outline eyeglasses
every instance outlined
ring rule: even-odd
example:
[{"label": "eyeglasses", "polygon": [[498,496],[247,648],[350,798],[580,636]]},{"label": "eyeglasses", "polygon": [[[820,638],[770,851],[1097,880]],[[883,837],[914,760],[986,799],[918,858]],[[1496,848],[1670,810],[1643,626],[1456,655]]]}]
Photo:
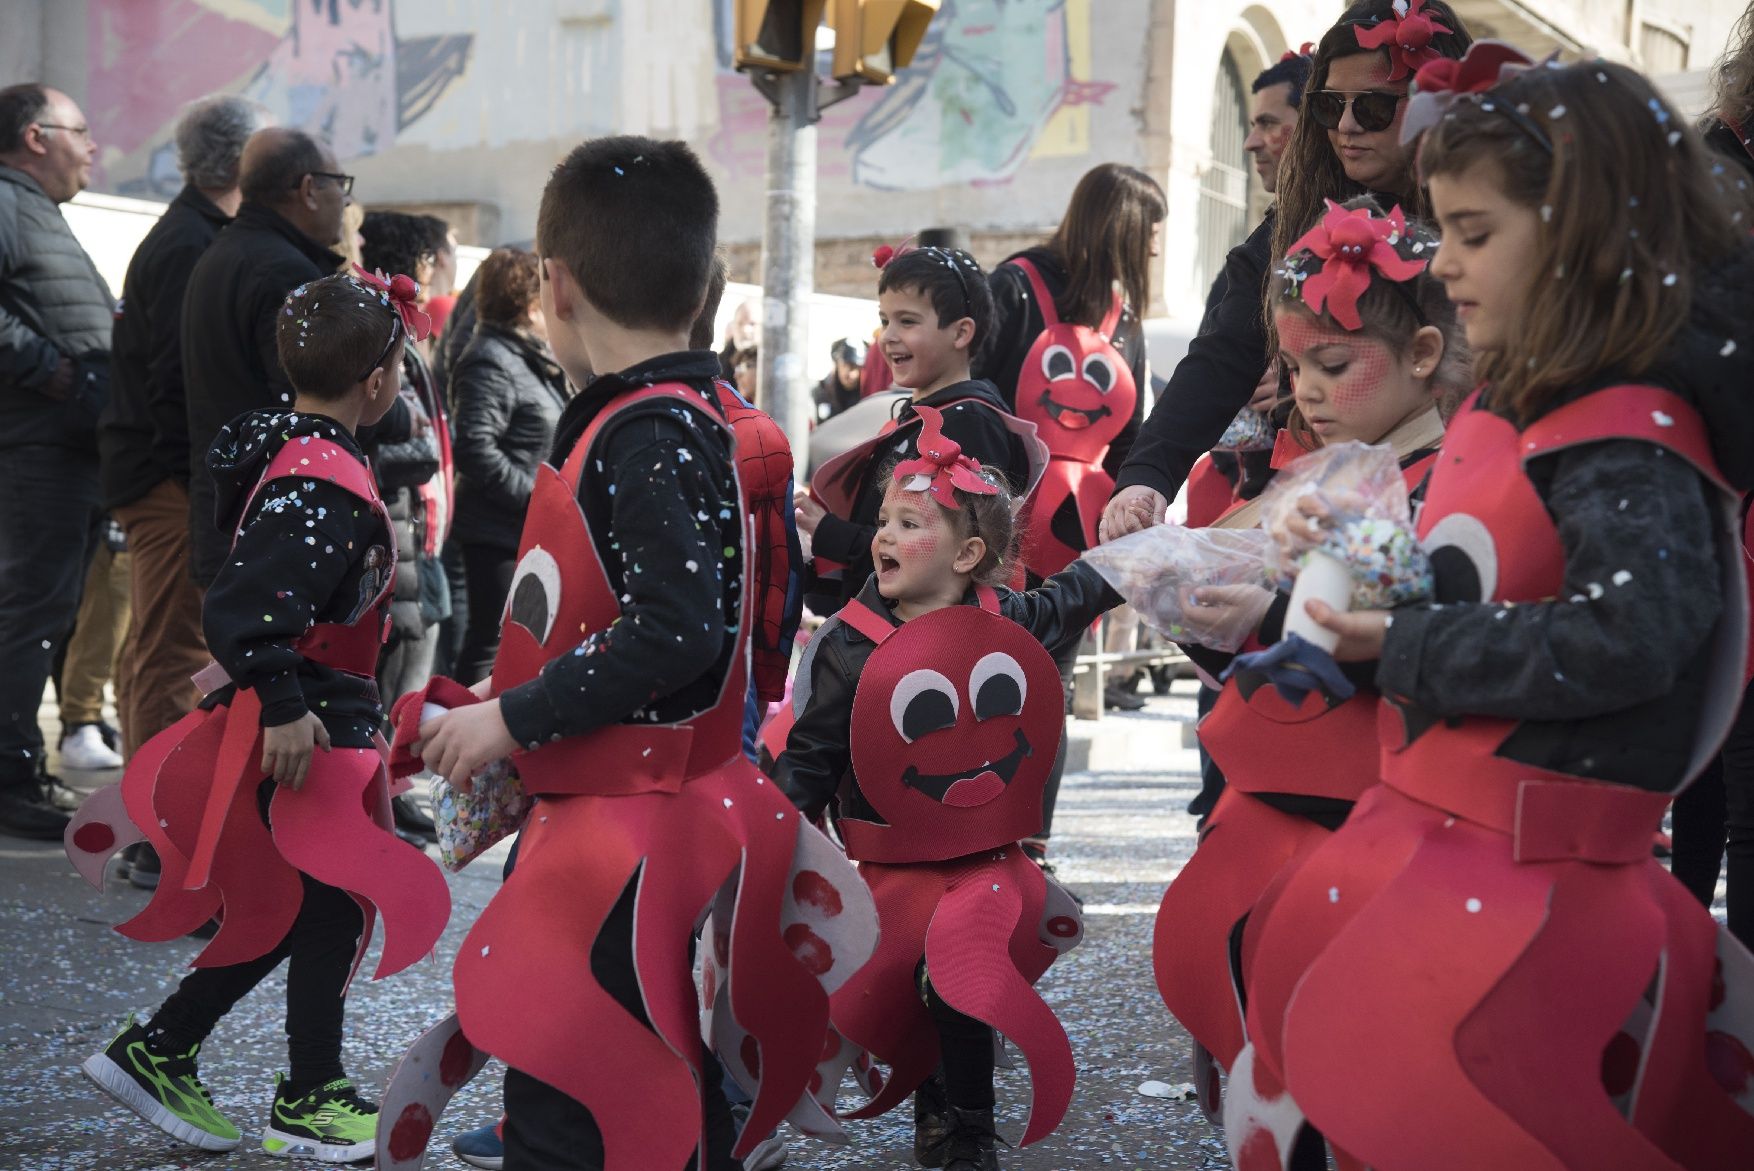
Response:
[{"label": "eyeglasses", "polygon": [[335,181],[339,187],[343,195],[350,195],[354,182],[354,176],[347,174],[323,172],[308,172],[313,177],[326,178]]},{"label": "eyeglasses", "polygon": [[1355,121],[1365,132],[1376,132],[1388,129],[1393,124],[1399,104],[1407,99],[1407,95],[1374,91],[1319,90],[1307,95],[1309,110],[1318,125],[1330,130],[1338,128],[1347,108],[1351,108]]},{"label": "eyeglasses", "polygon": [[91,137],[89,126],[72,126],[56,124],[35,123],[39,130],[59,130],[66,131],[88,141]]}]

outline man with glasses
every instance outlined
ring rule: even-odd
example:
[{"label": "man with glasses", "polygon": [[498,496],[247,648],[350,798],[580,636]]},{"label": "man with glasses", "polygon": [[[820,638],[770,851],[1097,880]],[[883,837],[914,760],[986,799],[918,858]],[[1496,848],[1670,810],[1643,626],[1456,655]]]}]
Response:
[{"label": "man with glasses", "polygon": [[234,220],[221,231],[193,267],[184,296],[181,331],[189,447],[191,572],[203,590],[212,581],[228,549],[231,536],[215,513],[213,486],[205,465],[207,449],[220,428],[245,410],[291,406],[295,394],[276,356],[275,321],[285,297],[297,286],[337,271],[344,259],[334,248],[342,239],[344,210],[350,202],[352,177],[342,172],[331,147],[297,128],[275,127],[257,131],[245,143],[238,176],[242,200]]},{"label": "man with glasses", "polygon": [[55,807],[37,715],[56,648],[74,624],[89,558],[99,531],[99,470],[94,426],[107,394],[113,297],[59,210],[89,183],[95,150],[83,113],[68,95],[43,85],[27,84],[0,89],[0,665],[0,834],[41,839],[60,839],[68,818]]}]

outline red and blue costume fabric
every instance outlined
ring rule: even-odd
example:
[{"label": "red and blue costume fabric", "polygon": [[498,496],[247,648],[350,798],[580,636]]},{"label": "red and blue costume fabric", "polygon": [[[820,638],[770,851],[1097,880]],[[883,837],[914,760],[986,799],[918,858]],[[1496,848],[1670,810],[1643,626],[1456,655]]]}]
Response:
[{"label": "red and blue costume fabric", "polygon": [[[383,919],[385,943],[375,977],[391,975],[432,952],[450,914],[449,890],[436,864],[394,835],[385,748],[340,747],[314,753],[302,788],[275,787],[262,808],[262,704],[254,689],[238,687],[227,702],[204,706],[153,738],[131,760],[121,782],[92,794],[67,829],[67,850],[78,870],[97,885],[109,856],[131,841],[149,841],[162,862],[162,880],[145,910],[115,928],[128,938],[158,942],[178,939],[218,915],[221,927],[193,962],[200,968],[246,963],[275,949],[296,919],[304,897],[300,873],[349,893],[366,917],[354,966],[364,957],[376,918]],[[391,576],[387,571],[351,623],[314,623],[293,644],[303,658],[355,678],[370,689],[387,629]],[[338,443],[306,436],[287,443],[270,460],[251,494],[252,504],[275,481],[322,480],[343,488],[376,517],[391,542],[394,536],[369,470]],[[196,678],[210,693],[228,682],[216,664]],[[395,563],[392,543],[385,569]]]},{"label": "red and blue costume fabric", "polygon": [[[1389,1168],[1744,1168],[1754,1147],[1754,1014],[1749,1007],[1754,962],[1650,855],[1651,838],[1672,795],[1560,772],[1512,760],[1504,750],[1522,722],[1469,715],[1432,721],[1393,694],[1381,705],[1382,783],[1366,792],[1342,827],[1281,873],[1261,898],[1240,939],[1249,1044],[1238,1054],[1225,1103],[1226,1136],[1239,1167],[1283,1167],[1305,1117],[1330,1141],[1343,1165]],[[1445,573],[1469,578],[1469,600],[1513,606],[1563,595],[1566,559],[1556,526],[1524,467],[1543,456],[1608,439],[1639,439],[1687,462],[1718,491],[1724,611],[1706,646],[1715,657],[1689,779],[1718,746],[1740,699],[1747,622],[1735,500],[1715,468],[1703,418],[1681,397],[1652,386],[1611,386],[1568,403],[1521,430],[1494,411],[1464,407],[1451,427],[1417,523],[1446,597]]]},{"label": "red and blue costume fabric", "polygon": [[1110,342],[1122,320],[1123,302],[1118,290],[1106,315],[1096,328],[1059,320],[1056,305],[1038,268],[1025,257],[1008,261],[1025,274],[1044,324],[1019,370],[1014,400],[1018,418],[1034,424],[1049,453],[1048,465],[1027,506],[1025,557],[1030,572],[1043,579],[1058,572],[1096,542],[1096,529],[1103,509],[1114,490],[1114,479],[1101,465],[1110,445],[1133,418],[1139,392],[1130,367]]},{"label": "red and blue costume fabric", "polygon": [[[705,1147],[700,1093],[702,1006],[692,983],[692,937],[710,909],[720,924],[711,933],[723,964],[707,999],[715,1040],[733,1036],[754,1098],[739,1155],[788,1117],[821,1118],[807,1097],[828,1034],[828,989],[861,963],[873,944],[869,902],[854,870],[740,752],[755,597],[744,558],[741,615],[727,615],[738,641],[714,703],[675,723],[612,723],[516,752],[511,760],[526,792],[537,798],[522,833],[517,866],[469,933],[453,967],[458,1017],[467,1043],[586,1105],[602,1133],[605,1166],[680,1167]],[[686,411],[703,430],[729,429],[686,384],[661,383],[621,393],[595,414],[561,468],[539,466],[491,683],[494,696],[536,677],[545,665],[619,622],[622,612],[577,491],[608,427],[640,411]],[[630,888],[633,892],[633,964],[649,1026],[630,1013],[596,980],[590,958],[605,922]],[[423,1149],[432,1114],[416,1100],[403,1147]],[[394,1133],[395,1120],[385,1120],[380,1145]]]}]

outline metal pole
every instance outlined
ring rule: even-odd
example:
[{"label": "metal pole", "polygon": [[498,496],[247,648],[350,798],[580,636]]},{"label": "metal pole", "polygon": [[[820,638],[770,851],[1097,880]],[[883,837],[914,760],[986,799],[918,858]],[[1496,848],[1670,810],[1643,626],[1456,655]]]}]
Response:
[{"label": "metal pole", "polygon": [[776,420],[787,435],[800,470],[806,459],[812,400],[805,367],[808,344],[808,305],[813,289],[814,235],[816,194],[817,136],[815,125],[816,79],[813,68],[774,76],[775,100],[769,123],[765,228],[762,255],[763,321],[759,368],[759,406]]}]

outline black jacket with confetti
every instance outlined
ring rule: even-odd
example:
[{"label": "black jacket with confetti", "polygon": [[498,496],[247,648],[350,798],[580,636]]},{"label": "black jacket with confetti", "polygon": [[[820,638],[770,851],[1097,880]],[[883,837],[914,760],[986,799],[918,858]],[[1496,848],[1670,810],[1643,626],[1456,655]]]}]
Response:
[{"label": "black jacket with confetti", "polygon": [[[350,624],[371,603],[394,567],[388,530],[366,503],[332,482],[291,477],[270,481],[252,501],[251,494],[269,462],[285,443],[305,435],[332,441],[364,463],[365,458],[353,436],[333,420],[317,414],[253,410],[223,426],[209,449],[207,461],[223,521],[243,527],[204,599],[203,626],[210,652],[237,685],[254,688],[263,706],[263,726],[278,726],[316,711],[336,745],[367,747],[383,716],[375,683],[307,660],[294,647],[299,636],[316,622]],[[211,698],[226,701],[229,690]]]},{"label": "black jacket with confetti", "polygon": [[680,722],[715,703],[736,649],[741,600],[742,520],[729,433],[719,426],[712,381],[718,374],[717,356],[705,350],[657,356],[617,374],[602,375],[569,401],[560,419],[550,463],[560,467],[597,414],[616,397],[632,389],[663,383],[684,383],[700,396],[699,408],[661,399],[628,408],[594,438],[594,453],[585,462],[576,492],[610,583],[620,596],[621,618],[611,629],[594,633],[575,650],[550,660],[538,677],[504,692],[500,699],[507,728],[519,743],[532,747],[564,735],[579,735],[610,723]]}]

